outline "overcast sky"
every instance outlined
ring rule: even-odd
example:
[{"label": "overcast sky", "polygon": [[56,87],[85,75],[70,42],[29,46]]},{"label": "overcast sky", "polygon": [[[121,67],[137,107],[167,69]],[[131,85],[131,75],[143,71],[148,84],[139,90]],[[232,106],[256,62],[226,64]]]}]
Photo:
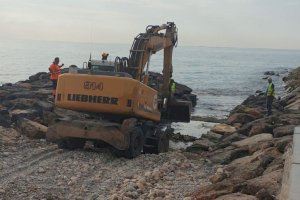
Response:
[{"label": "overcast sky", "polygon": [[300,0],[0,0],[0,38],[12,38],[42,40],[111,43],[131,43],[135,35],[145,30],[145,26],[149,24],[161,24],[167,21],[173,21],[177,24],[179,31],[179,40],[181,45],[210,46],[269,48],[300,49]]}]

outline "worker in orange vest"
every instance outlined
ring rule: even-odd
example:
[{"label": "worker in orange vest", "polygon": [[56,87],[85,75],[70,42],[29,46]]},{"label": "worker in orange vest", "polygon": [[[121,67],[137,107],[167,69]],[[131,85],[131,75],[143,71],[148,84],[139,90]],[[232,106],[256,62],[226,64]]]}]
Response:
[{"label": "worker in orange vest", "polygon": [[52,94],[54,98],[55,100],[55,98],[57,83],[58,78],[61,73],[61,67],[65,66],[64,65],[64,64],[59,65],[60,60],[58,59],[60,58],[56,57],[53,62],[50,66],[49,68],[50,74],[50,78],[52,82]]}]

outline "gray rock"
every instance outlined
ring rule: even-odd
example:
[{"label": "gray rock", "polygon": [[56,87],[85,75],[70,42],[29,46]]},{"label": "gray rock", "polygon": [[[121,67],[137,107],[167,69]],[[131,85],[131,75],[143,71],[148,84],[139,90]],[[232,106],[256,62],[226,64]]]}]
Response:
[{"label": "gray rock", "polygon": [[10,127],[11,123],[11,118],[10,118],[8,110],[4,108],[5,109],[0,109],[0,126],[6,127]]},{"label": "gray rock", "polygon": [[29,77],[29,81],[32,82],[40,80],[46,77],[46,76],[50,77],[49,76],[46,72],[40,72],[36,74]]},{"label": "gray rock", "polygon": [[38,101],[34,103],[34,106],[43,111],[53,111],[54,107],[54,105],[55,104],[44,101]]},{"label": "gray rock", "polygon": [[206,133],[208,134],[204,134],[203,133],[202,138],[206,138],[210,140],[215,142],[220,141],[223,136],[223,135],[215,133],[210,131],[211,132]]},{"label": "gray rock", "polygon": [[242,113],[235,113],[231,115],[230,115],[227,121],[228,121],[229,124],[241,123],[242,124],[248,123],[255,120],[256,119],[257,119],[256,117],[250,114]]},{"label": "gray rock", "polygon": [[291,135],[287,135],[289,136],[284,136],[275,141],[275,147],[282,153],[286,152],[285,151],[286,146],[291,143],[292,143],[293,139],[293,136]]},{"label": "gray rock", "polygon": [[264,72],[264,75],[268,75],[272,76],[276,74],[275,73],[274,71],[268,71]]},{"label": "gray rock", "polygon": [[233,194],[224,195],[217,198],[214,200],[258,200],[255,196],[239,193],[231,193]]},{"label": "gray rock", "polygon": [[282,137],[288,135],[292,135],[294,132],[295,125],[285,125],[287,126],[282,126],[278,127],[273,130],[273,134],[275,138]]},{"label": "gray rock", "polygon": [[41,114],[37,110],[31,109],[22,110],[18,109],[16,109],[11,111],[10,112],[11,119],[14,123],[15,122],[20,119],[25,118],[33,120],[34,119],[40,116]]},{"label": "gray rock", "polygon": [[240,141],[237,141],[231,144],[234,146],[242,148],[241,147],[247,148],[245,147],[250,146],[260,143],[259,142],[265,141],[269,141],[273,139],[273,138],[272,134],[264,133],[256,135],[253,136]]},{"label": "gray rock", "polygon": [[207,151],[213,148],[215,144],[215,143],[205,138],[194,141],[192,145],[188,147],[187,147],[186,151],[192,152],[196,152]]},{"label": "gray rock", "polygon": [[219,149],[215,151],[210,155],[209,154],[209,158],[213,163],[226,164],[230,163],[232,160],[246,156],[249,154],[248,150],[242,149],[237,149],[231,146],[230,146],[223,149]]},{"label": "gray rock", "polygon": [[271,133],[273,129],[272,126],[264,122],[260,123],[253,124],[253,126],[252,126],[250,131],[249,134],[250,137],[258,134],[265,133]]},{"label": "gray rock", "polygon": [[225,135],[229,135],[235,132],[236,130],[236,128],[232,126],[225,124],[219,124],[215,125],[214,127],[212,127],[211,131],[219,134]]},{"label": "gray rock", "polygon": [[265,174],[256,178],[249,180],[246,183],[246,187],[241,191],[244,193],[255,195],[256,194],[260,191],[263,189],[264,193],[268,193],[266,194],[262,194],[259,196],[266,196],[264,197],[271,196],[276,196],[280,190],[280,185],[282,177],[282,168],[281,170],[277,170],[267,174]]},{"label": "gray rock", "polygon": [[222,142],[226,142],[230,143],[241,140],[246,138],[247,137],[238,133],[234,133],[222,139]]},{"label": "gray rock", "polygon": [[45,137],[48,127],[45,126],[36,122],[24,118],[17,120],[17,126],[21,133],[26,135],[31,138],[45,138]]}]

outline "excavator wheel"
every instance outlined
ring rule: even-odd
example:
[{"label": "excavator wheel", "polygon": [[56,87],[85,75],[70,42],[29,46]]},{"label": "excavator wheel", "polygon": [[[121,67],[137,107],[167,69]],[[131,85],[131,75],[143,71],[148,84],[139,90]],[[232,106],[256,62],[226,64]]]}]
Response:
[{"label": "excavator wheel", "polygon": [[143,133],[141,128],[137,127],[134,127],[130,132],[130,141],[129,148],[125,150],[121,151],[120,150],[116,150],[115,153],[117,156],[120,156],[131,159],[136,157],[140,155],[143,149],[144,139]]},{"label": "excavator wheel", "polygon": [[159,135],[158,140],[157,149],[157,153],[161,153],[168,152],[169,148],[169,140],[168,136],[164,131],[163,133]]},{"label": "excavator wheel", "polygon": [[82,148],[86,145],[85,144],[86,141],[82,139],[78,138],[66,138],[62,139],[57,143],[59,148],[64,149],[72,150]]},{"label": "excavator wheel", "polygon": [[154,135],[150,137],[146,138],[146,142],[143,149],[144,153],[157,154],[165,152],[168,152],[169,146],[169,140],[168,136],[166,132],[160,132],[160,133],[154,136]]}]

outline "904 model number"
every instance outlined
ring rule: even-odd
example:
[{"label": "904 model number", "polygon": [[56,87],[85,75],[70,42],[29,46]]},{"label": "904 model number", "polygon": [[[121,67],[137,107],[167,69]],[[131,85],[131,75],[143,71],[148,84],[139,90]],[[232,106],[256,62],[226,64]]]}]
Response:
[{"label": "904 model number", "polygon": [[103,89],[103,83],[101,82],[93,82],[88,81],[84,82],[84,86],[83,84],[84,89],[89,90],[98,90],[102,91]]}]

